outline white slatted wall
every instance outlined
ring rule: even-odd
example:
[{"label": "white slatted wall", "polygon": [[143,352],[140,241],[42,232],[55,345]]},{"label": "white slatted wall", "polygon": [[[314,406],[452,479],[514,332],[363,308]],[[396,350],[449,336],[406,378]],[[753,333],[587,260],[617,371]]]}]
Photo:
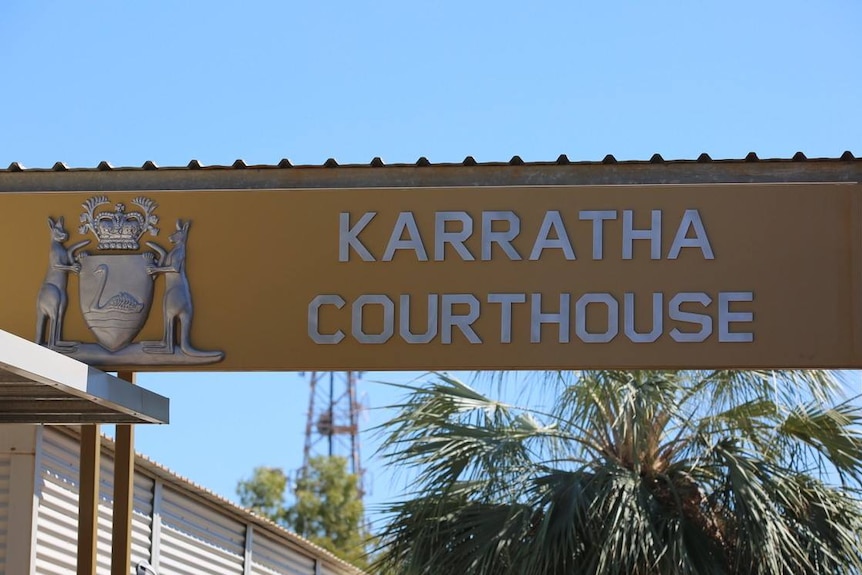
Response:
[{"label": "white slatted wall", "polygon": [[0,574],[6,573],[6,554],[9,525],[10,484],[11,474],[11,455],[3,452],[0,456]]},{"label": "white slatted wall", "polygon": [[134,479],[134,490],[133,513],[131,555],[133,565],[142,560],[152,560],[151,556],[153,525],[153,498],[155,481],[151,478],[136,472]]},{"label": "white slatted wall", "polygon": [[[263,528],[253,527],[250,552],[246,552],[248,524],[223,508],[208,502],[183,486],[149,476],[137,469],[135,476],[132,542],[132,565],[145,558],[153,564],[160,575],[316,575],[316,562],[314,552]],[[35,575],[68,575],[76,571],[79,476],[79,444],[77,439],[47,426],[42,437],[40,467],[37,471],[37,501]],[[113,460],[103,449],[101,464],[97,575],[109,575],[113,485]],[[4,573],[2,552],[5,548],[10,466],[7,455],[0,455],[0,575]],[[345,575],[352,572],[338,563],[321,562],[319,574],[327,575]],[[160,502],[155,501],[156,492],[160,492]],[[250,565],[245,568],[246,556]]]},{"label": "white slatted wall", "polygon": [[344,571],[340,567],[336,568],[335,564],[325,563],[322,562],[319,569],[318,574],[321,575],[343,575]]},{"label": "white slatted wall", "polygon": [[47,431],[43,435],[41,465],[38,475],[36,494],[39,500],[36,525],[36,546],[35,569],[36,575],[68,575],[76,571],[77,544],[78,488],[79,475],[78,458],[78,443],[61,434]]},{"label": "white slatted wall", "polygon": [[251,575],[315,575],[315,560],[309,556],[300,554],[284,544],[268,537],[256,531],[253,538]]},{"label": "white slatted wall", "polygon": [[97,530],[97,575],[110,575],[111,540],[112,520],[113,485],[113,460],[102,453],[100,461],[100,474],[98,519]]},{"label": "white slatted wall", "polygon": [[[76,440],[58,431],[48,428],[43,436],[42,453],[42,465],[39,475],[39,506],[37,520],[36,563],[36,575],[67,575],[75,572],[77,556],[77,529],[79,482],[79,445]],[[113,460],[103,452],[100,475],[100,499],[99,506],[97,571],[99,575],[110,575],[112,502],[113,492]],[[145,476],[136,475],[135,482],[132,545],[132,562],[150,558],[153,480]]]},{"label": "white slatted wall", "polygon": [[[142,560],[150,560],[152,525],[153,479],[135,473],[133,499],[131,560],[133,565]],[[97,550],[97,575],[110,575],[113,491],[114,487],[113,459],[103,452],[101,460],[99,516]]]},{"label": "white slatted wall", "polygon": [[216,509],[193,500],[186,495],[166,486],[163,491],[161,506],[161,533],[159,565],[159,574],[164,575],[243,575],[243,566],[245,551],[245,524],[227,517]]}]

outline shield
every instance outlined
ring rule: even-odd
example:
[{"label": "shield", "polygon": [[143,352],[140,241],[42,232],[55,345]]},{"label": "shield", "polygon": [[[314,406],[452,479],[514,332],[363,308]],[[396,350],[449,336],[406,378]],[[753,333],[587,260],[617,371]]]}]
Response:
[{"label": "shield", "polygon": [[92,255],[80,259],[80,305],[86,323],[101,346],[113,353],[127,346],[139,332],[147,320],[152,302],[154,287],[153,277],[147,273],[147,266],[151,264],[152,254]]}]

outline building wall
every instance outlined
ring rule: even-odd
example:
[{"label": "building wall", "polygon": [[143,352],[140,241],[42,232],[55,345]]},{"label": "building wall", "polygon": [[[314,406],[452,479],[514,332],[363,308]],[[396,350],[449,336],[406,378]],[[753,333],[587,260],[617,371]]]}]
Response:
[{"label": "building wall", "polygon": [[[78,443],[76,438],[65,434],[54,428],[45,428],[40,451],[39,479],[36,485],[37,519],[34,575],[66,575],[76,572],[79,480]],[[113,492],[113,460],[104,449],[101,458],[99,515],[97,549],[97,574],[110,575],[112,502]],[[153,479],[136,472],[133,515],[132,564],[144,559],[150,560]]]},{"label": "building wall", "polygon": [[6,562],[6,549],[8,536],[9,522],[10,487],[11,473],[11,454],[7,453],[0,453],[0,572],[5,572]]},{"label": "building wall", "polygon": [[37,446],[42,430],[39,426],[20,426],[0,425],[0,574],[20,575],[29,573],[34,549],[34,495],[37,455]]},{"label": "building wall", "polygon": [[[346,575],[358,572],[321,549],[227,502],[218,502],[216,496],[152,464],[138,460],[136,464],[132,524],[132,565],[147,559],[161,575]],[[76,570],[79,479],[79,446],[77,436],[61,428],[52,427],[0,425],[0,575],[68,575]],[[111,450],[103,444],[101,459],[97,575],[110,575],[113,463]],[[29,450],[13,451],[8,445],[14,437],[23,447],[29,441]],[[35,529],[26,525],[26,517],[34,518]]]}]

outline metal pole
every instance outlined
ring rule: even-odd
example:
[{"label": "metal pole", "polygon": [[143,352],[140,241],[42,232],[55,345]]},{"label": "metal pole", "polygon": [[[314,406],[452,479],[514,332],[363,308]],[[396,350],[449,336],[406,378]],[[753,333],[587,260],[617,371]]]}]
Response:
[{"label": "metal pole", "polygon": [[101,445],[99,425],[82,425],[81,429],[80,448],[80,466],[78,527],[77,575],[96,575],[97,559],[97,542],[100,464]]},{"label": "metal pole", "polygon": [[317,384],[320,372],[311,372],[310,377],[310,385],[309,402],[305,432],[305,440],[303,452],[303,460],[302,467],[300,471],[300,476],[307,474],[312,445],[312,436],[314,428],[315,418],[315,398],[317,391]]},{"label": "metal pole", "polygon": [[[130,424],[116,425],[116,435],[114,465],[114,494],[113,515],[111,575],[128,575],[131,571],[131,546],[133,498],[134,490],[134,426]],[[130,371],[119,371],[117,377],[135,384],[135,373]]]},{"label": "metal pole", "polygon": [[330,371],[329,378],[329,408],[328,412],[329,418],[329,428],[327,433],[328,437],[328,454],[331,458],[334,453],[333,448],[333,444],[335,429],[334,397],[334,373]]},{"label": "metal pole", "polygon": [[358,381],[357,372],[352,371],[347,373],[349,390],[348,388],[350,410],[349,414],[350,420],[351,462],[351,473],[357,475],[358,483],[358,491],[361,499],[365,493],[364,486],[364,474],[361,463],[359,435],[359,410],[360,408],[357,396],[357,389]]}]

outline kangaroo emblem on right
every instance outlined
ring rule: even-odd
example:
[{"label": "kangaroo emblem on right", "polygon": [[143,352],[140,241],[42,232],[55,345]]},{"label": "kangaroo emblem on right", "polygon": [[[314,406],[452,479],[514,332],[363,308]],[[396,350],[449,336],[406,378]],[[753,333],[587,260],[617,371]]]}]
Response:
[{"label": "kangaroo emblem on right", "polygon": [[164,274],[166,279],[163,310],[164,324],[164,338],[158,342],[142,342],[143,350],[148,353],[165,354],[174,354],[177,347],[187,356],[221,358],[224,354],[220,351],[205,351],[194,348],[191,343],[190,336],[193,311],[190,287],[185,268],[186,246],[190,221],[177,220],[176,231],[168,237],[173,247],[168,253],[155,242],[145,242],[158,253],[158,258],[146,271],[151,275]]}]

